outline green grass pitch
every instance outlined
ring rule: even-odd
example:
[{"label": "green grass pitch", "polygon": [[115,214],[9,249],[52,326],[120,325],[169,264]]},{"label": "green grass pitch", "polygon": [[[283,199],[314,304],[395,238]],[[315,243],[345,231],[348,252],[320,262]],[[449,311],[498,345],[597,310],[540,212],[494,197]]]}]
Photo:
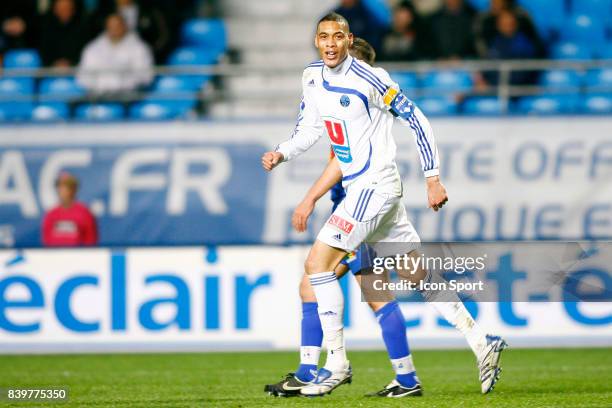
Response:
[{"label": "green grass pitch", "polygon": [[[263,385],[268,382],[275,382],[285,373],[295,368],[297,353],[280,352],[163,354],[0,356],[0,387],[24,387],[69,386],[69,402],[46,404],[50,406],[100,407],[104,406],[127,407],[259,407],[309,406],[344,407],[399,406],[435,408],[440,407],[612,407],[612,348],[595,349],[508,349],[502,356],[503,374],[494,392],[486,396],[480,394],[476,367],[470,351],[414,351],[414,357],[425,395],[419,398],[389,399],[363,398],[364,393],[377,390],[393,377],[385,352],[349,352],[354,372],[354,384],[342,386],[331,395],[320,398],[273,398],[263,393]],[[10,403],[0,400],[0,406],[41,406],[41,403]]]}]

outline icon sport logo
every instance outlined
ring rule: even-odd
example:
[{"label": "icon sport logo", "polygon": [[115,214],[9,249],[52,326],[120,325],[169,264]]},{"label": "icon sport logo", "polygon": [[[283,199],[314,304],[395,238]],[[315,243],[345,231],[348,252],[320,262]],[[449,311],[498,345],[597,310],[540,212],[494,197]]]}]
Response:
[{"label": "icon sport logo", "polygon": [[345,121],[343,120],[328,116],[324,116],[323,119],[327,133],[330,139],[332,149],[333,149],[336,156],[341,162],[346,163],[352,162],[352,154],[351,156],[349,141]]}]

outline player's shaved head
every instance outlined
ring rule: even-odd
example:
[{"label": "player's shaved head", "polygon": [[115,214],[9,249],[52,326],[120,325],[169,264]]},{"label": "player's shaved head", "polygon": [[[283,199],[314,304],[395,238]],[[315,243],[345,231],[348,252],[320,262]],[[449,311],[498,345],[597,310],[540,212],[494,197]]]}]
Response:
[{"label": "player's shaved head", "polygon": [[339,14],[334,12],[330,12],[324,16],[318,21],[317,26],[317,32],[318,32],[322,22],[334,22],[339,23],[342,28],[346,33],[350,33],[350,29],[349,24],[346,18]]}]

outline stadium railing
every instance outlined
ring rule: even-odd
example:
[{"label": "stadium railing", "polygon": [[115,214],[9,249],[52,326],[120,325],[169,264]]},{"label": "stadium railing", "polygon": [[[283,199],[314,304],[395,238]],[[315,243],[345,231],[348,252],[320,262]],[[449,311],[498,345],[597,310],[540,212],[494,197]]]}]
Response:
[{"label": "stadium railing", "polygon": [[[0,78],[0,122],[80,119],[85,120],[105,119],[78,114],[80,105],[120,104],[123,109],[110,116],[110,120],[124,119],[161,120],[207,117],[207,107],[221,102],[230,105],[246,102],[270,102],[295,106],[300,93],[299,77],[303,65],[281,67],[232,64],[213,65],[161,66],[154,69],[156,79],[146,88],[107,97],[89,94],[73,81],[77,69],[4,69]],[[612,113],[612,59],[600,60],[535,60],[431,62],[381,64],[413,99],[429,114],[451,115],[458,114],[474,115]],[[276,77],[295,77],[294,87],[265,87],[233,89],[223,85],[236,78],[246,78],[253,76],[268,78],[273,84]],[[525,84],[515,84],[517,75],[524,75]],[[484,78],[490,83],[494,79],[496,85],[486,85]],[[57,88],[53,86],[52,80],[58,80]],[[37,109],[42,112],[36,117]]]}]

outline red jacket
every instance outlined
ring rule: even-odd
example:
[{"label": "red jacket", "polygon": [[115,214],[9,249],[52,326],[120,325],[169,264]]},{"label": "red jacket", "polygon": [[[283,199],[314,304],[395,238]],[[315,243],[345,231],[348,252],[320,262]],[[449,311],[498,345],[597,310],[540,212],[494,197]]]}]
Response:
[{"label": "red jacket", "polygon": [[96,245],[98,241],[98,235],[96,221],[94,216],[84,204],[75,201],[70,207],[66,208],[60,205],[47,212],[44,217],[42,227],[42,241],[44,246],[69,246]]}]

